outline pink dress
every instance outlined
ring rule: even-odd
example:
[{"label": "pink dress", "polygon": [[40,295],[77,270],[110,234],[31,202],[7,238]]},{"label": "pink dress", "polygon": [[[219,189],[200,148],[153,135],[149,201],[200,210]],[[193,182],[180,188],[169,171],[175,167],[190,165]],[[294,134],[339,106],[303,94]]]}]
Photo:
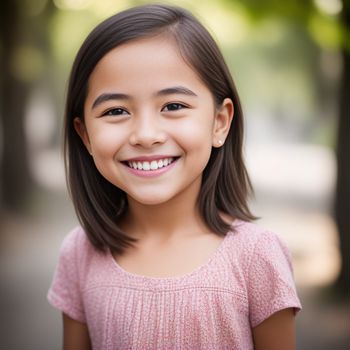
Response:
[{"label": "pink dress", "polygon": [[236,221],[233,227],[207,262],[192,272],[182,276],[164,278],[143,276],[130,273],[121,268],[110,253],[101,253],[92,246],[81,228],[76,228],[65,239],[61,247],[59,261],[48,296],[49,303],[74,319],[87,324],[93,348],[98,350],[127,349],[143,350],[152,349],[206,349],[211,350],[236,349],[248,350],[254,348],[252,338],[252,329],[277,311],[287,308],[293,308],[297,311],[301,308],[293,280],[290,255],[286,247],[275,234],[262,230],[254,224],[241,221]]}]

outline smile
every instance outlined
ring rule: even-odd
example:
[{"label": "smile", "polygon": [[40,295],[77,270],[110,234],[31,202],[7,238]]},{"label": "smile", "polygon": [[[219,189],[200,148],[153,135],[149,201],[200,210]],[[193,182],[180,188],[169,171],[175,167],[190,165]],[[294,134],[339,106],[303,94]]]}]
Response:
[{"label": "smile", "polygon": [[141,160],[129,161],[126,162],[129,167],[137,170],[150,171],[154,171],[168,166],[175,160],[174,156],[169,158],[165,158],[156,160],[148,161]]}]

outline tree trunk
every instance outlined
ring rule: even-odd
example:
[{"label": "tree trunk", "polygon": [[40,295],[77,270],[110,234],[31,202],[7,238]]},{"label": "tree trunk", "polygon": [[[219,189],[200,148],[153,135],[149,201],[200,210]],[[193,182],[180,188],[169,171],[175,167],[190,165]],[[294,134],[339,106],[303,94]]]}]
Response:
[{"label": "tree trunk", "polygon": [[2,206],[12,209],[17,209],[21,207],[26,196],[33,183],[31,179],[27,154],[27,145],[24,128],[24,121],[25,109],[29,92],[29,85],[19,80],[13,72],[12,62],[14,53],[20,41],[21,27],[21,16],[19,12],[18,2],[11,0],[1,0],[1,14],[0,33],[3,53],[0,60],[1,78],[0,95],[1,93],[0,108],[0,112],[2,131],[2,155],[0,173],[1,186],[0,186]]},{"label": "tree trunk", "polygon": [[[336,284],[340,292],[346,293],[350,293],[350,48],[343,49],[343,71],[340,94],[340,102],[339,119],[337,143],[337,181],[335,207],[335,216],[339,234],[342,263],[341,271]],[[344,0],[343,17],[343,22],[348,32],[350,28],[350,5]]]},{"label": "tree trunk", "polygon": [[[0,37],[3,53],[0,57],[1,83],[0,88],[0,115],[3,134],[1,163],[0,168],[0,205],[14,211],[27,208],[30,195],[38,191],[39,187],[35,182],[30,171],[30,161],[28,151],[28,145],[26,137],[24,120],[28,100],[32,88],[39,80],[40,76],[34,78],[30,81],[25,81],[14,72],[13,65],[14,54],[21,45],[31,46],[38,49],[48,61],[50,55],[49,34],[47,30],[49,22],[56,8],[50,0],[36,17],[29,16],[23,9],[23,2],[19,0],[1,0],[0,5]],[[42,67],[41,78],[47,78],[50,67]],[[32,62],[28,62],[29,69]]]},{"label": "tree trunk", "polygon": [[8,71],[8,65],[5,63],[2,69],[3,82],[2,105],[1,111],[3,131],[3,156],[1,170],[2,203],[5,208],[15,210],[21,209],[30,191],[34,186],[29,168],[29,164],[27,152],[27,145],[24,127],[24,118],[26,105],[29,91],[28,87],[12,78]]}]

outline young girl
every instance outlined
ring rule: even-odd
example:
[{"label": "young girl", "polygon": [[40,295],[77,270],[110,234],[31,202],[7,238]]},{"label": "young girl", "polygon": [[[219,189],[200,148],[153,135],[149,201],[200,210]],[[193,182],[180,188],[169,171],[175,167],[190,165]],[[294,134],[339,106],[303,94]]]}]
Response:
[{"label": "young girl", "polygon": [[146,5],[121,12],[98,25],[86,39],[77,55],[71,74],[66,107],[65,136],[66,165],[69,188],[81,226],[73,230],[62,243],[58,265],[48,296],[49,302],[63,312],[64,330],[64,349],[243,349],[289,350],[295,348],[294,314],[300,307],[293,280],[289,252],[276,236],[249,222],[254,219],[247,206],[247,197],[251,188],[242,157],[243,117],[237,93],[225,62],[216,44],[205,28],[187,11],[177,7],[157,5]]}]

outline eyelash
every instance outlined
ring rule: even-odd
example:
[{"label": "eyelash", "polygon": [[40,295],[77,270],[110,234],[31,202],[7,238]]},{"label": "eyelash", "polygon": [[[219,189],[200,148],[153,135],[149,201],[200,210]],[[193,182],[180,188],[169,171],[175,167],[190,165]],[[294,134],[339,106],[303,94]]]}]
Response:
[{"label": "eyelash", "polygon": [[[125,109],[118,107],[116,108],[112,108],[106,111],[101,115],[103,116],[112,116],[129,114]],[[118,113],[116,114],[111,113],[114,111],[118,111]]]},{"label": "eyelash", "polygon": [[[171,102],[173,103],[168,103],[163,107],[161,111],[168,112],[176,111],[181,110],[185,108],[187,108],[189,107],[181,103],[175,102]],[[169,108],[169,106],[176,106],[181,108],[170,109],[169,111],[169,109],[165,111],[164,109],[167,108]]]},{"label": "eyelash", "polygon": [[[173,103],[168,103],[162,107],[161,111],[164,112],[172,112],[184,109],[185,108],[190,108],[182,103],[172,102]],[[116,116],[127,115],[130,113],[124,109],[120,107],[116,107],[118,108],[112,108],[102,113],[102,116]],[[174,109],[169,109],[170,106],[175,107]],[[116,113],[112,113],[116,111],[119,111]],[[168,110],[164,110],[167,108],[168,108]]]}]

